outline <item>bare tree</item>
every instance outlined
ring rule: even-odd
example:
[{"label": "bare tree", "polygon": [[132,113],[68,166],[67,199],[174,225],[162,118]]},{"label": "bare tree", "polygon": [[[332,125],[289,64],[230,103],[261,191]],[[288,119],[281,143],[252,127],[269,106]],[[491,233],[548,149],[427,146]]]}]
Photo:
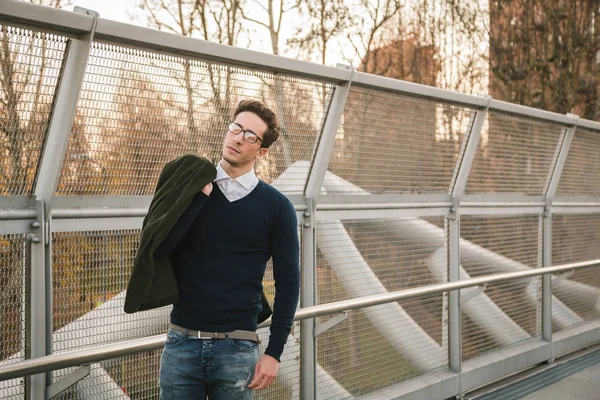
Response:
[{"label": "bare tree", "polygon": [[370,61],[375,66],[380,67],[377,49],[390,40],[386,40],[385,35],[385,29],[399,14],[403,4],[398,0],[378,0],[375,2],[368,0],[360,0],[359,7],[355,8],[359,14],[356,25],[347,32],[347,37],[353,48],[355,53],[359,60],[363,60],[359,69],[371,73],[384,75],[386,67],[382,70],[374,70],[370,71],[366,69],[367,65]]},{"label": "bare tree", "polygon": [[467,7],[465,1],[447,0],[466,34],[475,37],[479,42],[487,41],[489,50],[480,55],[489,62],[490,94],[495,98],[561,113],[574,112],[589,120],[600,118],[598,107],[598,89],[600,85],[600,71],[597,67],[596,56],[600,50],[598,23],[600,0],[549,1],[535,0],[509,0],[490,2],[489,10]]},{"label": "bare tree", "polygon": [[[241,18],[241,2],[237,0],[142,0],[138,7],[146,14],[148,25],[157,29],[188,37],[193,37],[234,46],[237,42],[242,29]],[[185,90],[187,97],[187,117],[189,134],[196,135],[199,131],[194,115],[194,111],[198,106],[196,99],[207,98],[198,92],[205,78],[208,79],[212,94],[209,101],[214,107],[217,120],[226,120],[231,112],[231,69],[210,63],[205,66],[186,58],[182,60],[182,73],[175,76]]]},{"label": "bare tree", "polygon": [[256,6],[263,11],[266,12],[267,20],[250,17],[247,10],[242,9],[242,14],[243,18],[251,22],[253,22],[268,30],[273,54],[278,55],[280,54],[279,47],[282,22],[286,13],[298,7],[297,3],[289,0],[251,0],[244,4],[247,8]]},{"label": "bare tree", "polygon": [[308,29],[298,28],[295,37],[288,40],[288,45],[298,48],[302,52],[309,58],[316,53],[318,54],[318,61],[325,65],[327,61],[327,53],[331,41],[342,35],[350,23],[350,12],[347,3],[343,0],[299,0],[299,5],[301,12],[305,13],[308,18]]}]

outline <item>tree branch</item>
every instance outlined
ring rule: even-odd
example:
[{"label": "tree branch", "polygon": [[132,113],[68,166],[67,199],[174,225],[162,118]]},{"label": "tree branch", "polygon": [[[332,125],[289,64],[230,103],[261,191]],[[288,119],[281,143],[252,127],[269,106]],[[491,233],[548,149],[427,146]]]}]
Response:
[{"label": "tree branch", "polygon": [[252,22],[258,24],[268,29],[270,29],[269,25],[267,25],[267,24],[249,17],[246,15],[243,9],[240,9],[241,17],[250,22]]}]

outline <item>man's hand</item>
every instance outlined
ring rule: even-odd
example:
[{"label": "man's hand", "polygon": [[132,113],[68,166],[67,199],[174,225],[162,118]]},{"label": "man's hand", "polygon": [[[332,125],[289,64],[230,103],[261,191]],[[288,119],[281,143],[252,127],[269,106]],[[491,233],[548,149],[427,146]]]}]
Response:
[{"label": "man's hand", "polygon": [[251,389],[255,390],[259,390],[264,389],[271,385],[275,378],[278,372],[279,368],[279,362],[274,358],[268,355],[263,354],[255,367],[254,376],[252,382],[247,386]]},{"label": "man's hand", "polygon": [[202,192],[208,196],[210,195],[213,189],[213,185],[212,182],[209,182],[202,190]]}]

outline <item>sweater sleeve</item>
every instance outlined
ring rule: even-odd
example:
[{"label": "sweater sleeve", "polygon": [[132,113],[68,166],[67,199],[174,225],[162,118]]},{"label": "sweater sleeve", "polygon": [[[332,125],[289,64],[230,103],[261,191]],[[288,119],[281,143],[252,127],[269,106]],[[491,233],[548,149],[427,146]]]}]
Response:
[{"label": "sweater sleeve", "polygon": [[297,229],[297,220],[295,211],[291,202],[287,201],[271,238],[271,249],[273,261],[273,269],[275,284],[275,297],[270,334],[270,340],[265,352],[279,361],[285,344],[290,333],[293,320],[297,307],[299,297],[300,285],[299,262],[299,245]]},{"label": "sweater sleeve", "polygon": [[183,238],[187,232],[203,206],[207,202],[208,196],[202,192],[198,192],[192,200],[190,204],[178,219],[175,225],[154,253],[154,256],[158,258],[166,256],[174,250]]}]

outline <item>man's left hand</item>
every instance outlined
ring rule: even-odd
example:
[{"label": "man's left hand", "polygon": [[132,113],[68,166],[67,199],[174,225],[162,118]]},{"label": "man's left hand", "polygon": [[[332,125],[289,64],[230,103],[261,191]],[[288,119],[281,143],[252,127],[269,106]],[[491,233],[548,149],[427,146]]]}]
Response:
[{"label": "man's left hand", "polygon": [[254,376],[252,382],[247,386],[251,389],[255,390],[259,390],[264,389],[271,385],[275,378],[278,372],[279,368],[279,362],[274,358],[268,355],[263,354],[255,367]]}]

